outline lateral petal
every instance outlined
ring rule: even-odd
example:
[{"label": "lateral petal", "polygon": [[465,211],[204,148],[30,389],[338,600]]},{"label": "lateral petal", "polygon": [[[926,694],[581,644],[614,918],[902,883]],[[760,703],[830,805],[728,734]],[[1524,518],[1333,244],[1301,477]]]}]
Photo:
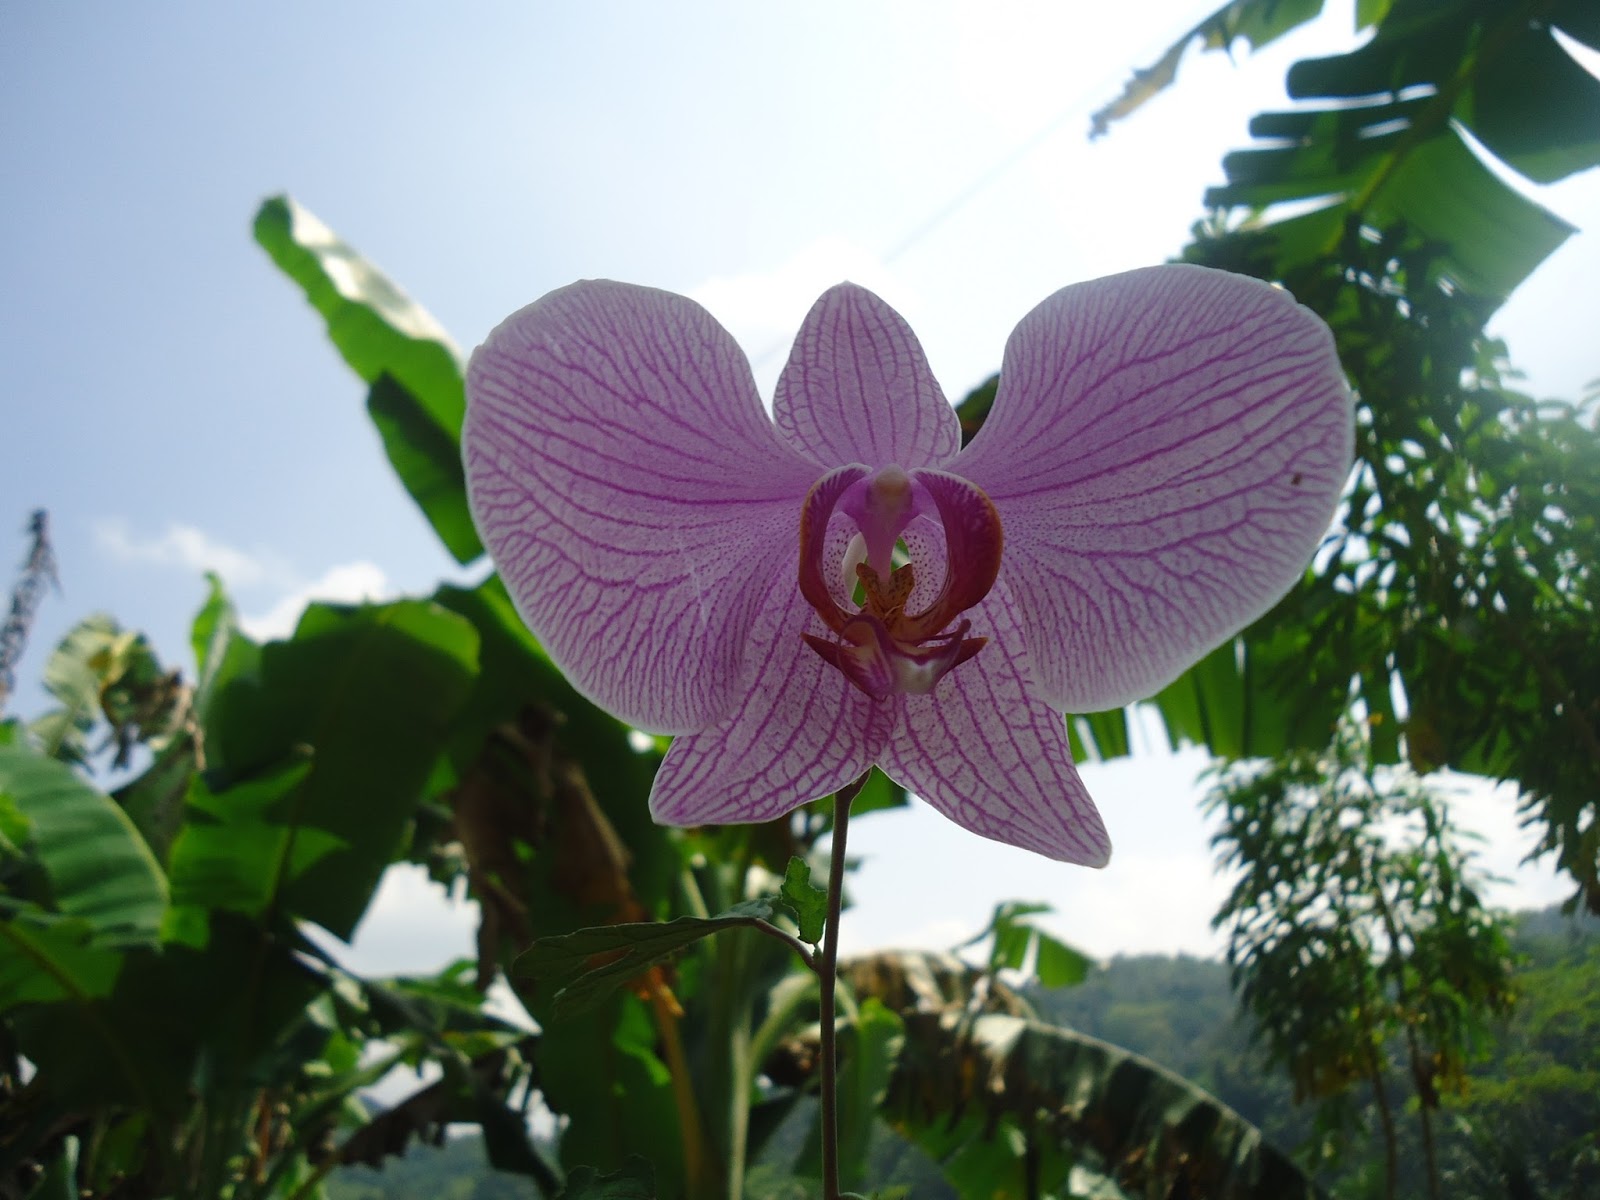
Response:
[{"label": "lateral petal", "polygon": [[942,465],[961,447],[959,421],[932,374],[922,348],[904,319],[873,292],[845,282],[824,293],[806,316],[775,391],[774,419],[785,440],[824,467],[860,461],[874,468],[897,464],[905,468]]},{"label": "lateral petal", "polygon": [[774,819],[801,805],[836,791],[871,768],[899,712],[896,701],[872,701],[802,641],[802,633],[831,637],[826,627],[801,596],[792,577],[777,582],[750,636],[747,672],[740,683],[738,704],[721,720],[705,731],[675,738],[656,776],[650,798],[651,813],[657,822],[677,826],[760,822]]},{"label": "lateral petal", "polygon": [[818,471],[779,439],[760,402],[748,363],[730,335],[696,303],[678,295],[606,281],[585,281],[553,292],[504,321],[474,354],[467,371],[468,410],[462,440],[470,504],[475,522],[526,623],[576,688],[601,706],[638,727],[671,733],[706,728],[732,707],[743,668],[747,637],[774,578],[794,579],[798,506]]},{"label": "lateral petal", "polygon": [[1079,712],[1111,708],[1148,696],[1269,608],[1301,576],[1334,512],[1352,460],[1353,403],[1327,327],[1285,291],[1245,277],[1189,265],[1141,270],[1069,287],[1053,295],[1023,319],[1007,344],[996,403],[981,433],[948,469],[983,487],[999,511],[1007,539],[1000,580],[1009,587],[1043,696],[1055,706]]},{"label": "lateral petal", "polygon": [[1054,859],[1089,866],[1104,866],[1110,855],[1110,837],[1073,764],[1064,718],[1042,701],[1030,697],[1034,674],[1018,618],[1002,579],[979,606],[969,612],[975,634],[989,637],[989,645],[948,673],[930,694],[904,697],[904,717],[879,762],[885,773],[961,826],[984,837],[1025,848]]}]

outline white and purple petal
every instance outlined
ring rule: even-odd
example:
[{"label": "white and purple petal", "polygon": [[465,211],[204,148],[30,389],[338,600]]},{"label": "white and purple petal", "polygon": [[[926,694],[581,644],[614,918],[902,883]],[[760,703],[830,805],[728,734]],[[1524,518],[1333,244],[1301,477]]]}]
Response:
[{"label": "white and purple petal", "polygon": [[983,487],[1000,512],[1006,543],[1001,575],[1020,619],[1042,700],[1077,713],[1111,708],[1148,696],[1266,610],[1300,577],[1329,523],[1352,461],[1352,401],[1327,328],[1284,290],[1244,277],[1188,265],[1136,271],[1063,289],[1023,318],[1007,345],[995,405],[977,439],[947,468]]},{"label": "white and purple petal", "polygon": [[553,292],[504,321],[472,356],[467,375],[469,403],[462,441],[470,503],[477,527],[526,623],[575,686],[596,703],[640,728],[673,733],[705,729],[740,700],[747,643],[762,603],[780,578],[793,587],[797,507],[817,475],[815,467],[778,437],[760,402],[747,360],[729,334],[700,306],[679,295],[605,281],[588,281]]},{"label": "white and purple petal", "polygon": [[1109,859],[1110,843],[1105,827],[1075,768],[1063,716],[1035,696],[1029,652],[1002,580],[970,614],[974,633],[990,637],[989,645],[941,679],[932,694],[903,697],[903,719],[878,763],[886,774],[956,823],[977,834],[1071,863],[1100,867]]},{"label": "white and purple petal", "polygon": [[650,798],[651,813],[659,823],[677,826],[761,822],[775,819],[803,804],[836,791],[870,769],[887,740],[899,710],[895,702],[873,702],[805,644],[801,634],[824,635],[827,630],[788,577],[773,586],[760,620],[751,631],[747,666],[734,707],[723,719],[703,731],[675,738],[656,775]]},{"label": "white and purple petal", "polygon": [[932,374],[919,342],[903,318],[873,293],[849,283],[834,286],[819,299],[805,318],[775,392],[774,420],[786,441],[826,468],[859,461],[875,468],[893,464],[908,469],[942,464],[954,456],[960,447],[959,421]]}]

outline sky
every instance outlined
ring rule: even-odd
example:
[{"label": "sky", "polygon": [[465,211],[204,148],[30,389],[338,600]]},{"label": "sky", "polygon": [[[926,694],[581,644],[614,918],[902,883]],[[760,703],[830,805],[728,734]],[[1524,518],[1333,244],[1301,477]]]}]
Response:
[{"label": "sky", "polygon": [[[1227,151],[1245,145],[1248,117],[1282,104],[1288,63],[1355,45],[1349,2],[1256,57],[1190,57],[1174,89],[1091,145],[1087,116],[1214,5],[1203,0],[1145,0],[1135,20],[1113,18],[1111,5],[913,0],[860,3],[308,3],[268,5],[0,5],[0,386],[6,453],[0,480],[0,567],[24,557],[27,513],[50,510],[62,588],[46,600],[19,677],[36,679],[48,648],[80,617],[103,610],[148,633],[168,662],[187,665],[187,621],[203,599],[202,571],[220,572],[258,635],[287,633],[308,596],[345,600],[425,591],[458,573],[390,473],[363,409],[364,389],[328,345],[316,316],[249,237],[260,200],[287,190],[393,277],[469,349],[506,314],[577,277],[610,277],[689,293],[741,339],[768,394],[802,315],[823,288],[845,277],[875,289],[906,316],[953,400],[994,371],[1008,330],[1036,303],[1066,283],[1161,261],[1179,250]],[[923,808],[860,820],[846,947],[950,945],[975,931],[1002,898],[1051,902],[1055,932],[1094,954],[1217,950],[1207,921],[1220,894],[1194,783],[1205,757],[1167,752],[1153,735],[1135,760],[1084,768],[1118,848],[1106,871],[1072,869],[962,833]],[[1580,231],[1528,282],[1495,321],[1535,393],[1572,397],[1600,372],[1592,332],[1600,283],[1600,172],[1534,193]],[[352,966],[372,970],[427,970],[469,950],[472,913],[411,872],[395,871],[357,939]],[[1566,893],[1547,869],[1516,867],[1529,844],[1507,793],[1456,783],[1458,810],[1487,837],[1488,865],[1512,881],[1490,894],[1505,904],[1544,904]],[[24,688],[18,710],[38,711],[38,690]]]}]

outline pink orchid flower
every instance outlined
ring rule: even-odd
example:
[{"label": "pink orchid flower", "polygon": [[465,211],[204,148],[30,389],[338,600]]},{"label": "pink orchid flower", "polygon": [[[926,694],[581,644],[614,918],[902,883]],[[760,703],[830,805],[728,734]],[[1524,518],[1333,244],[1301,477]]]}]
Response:
[{"label": "pink orchid flower", "polygon": [[1165,266],[1079,284],[1055,293],[1024,318],[1005,347],[998,394],[984,427],[964,450],[957,419],[906,322],[874,294],[845,283],[825,293],[805,318],[768,415],[735,339],[689,298],[614,282],[580,282],[551,293],[505,320],[471,358],[463,442],[471,507],[484,541],[528,626],[581,693],[635,727],[676,734],[649,798],[655,819],[674,826],[766,821],[840,788],[874,766],[968,830],[1069,862],[1103,865],[1110,840],[1074,766],[1062,713],[1107,710],[1149,696],[1269,608],[1301,575],[1331,519],[1352,458],[1352,402],[1327,329],[1282,289],[1200,267]]}]

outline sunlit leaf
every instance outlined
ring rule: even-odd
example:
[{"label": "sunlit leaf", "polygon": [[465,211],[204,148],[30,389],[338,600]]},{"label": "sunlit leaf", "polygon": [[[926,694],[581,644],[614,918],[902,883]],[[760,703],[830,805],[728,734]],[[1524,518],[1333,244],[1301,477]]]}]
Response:
[{"label": "sunlit leaf", "polygon": [[1231,51],[1238,40],[1245,40],[1254,51],[1320,15],[1324,0],[1232,0],[1209,15],[1175,41],[1153,65],[1137,70],[1116,100],[1096,111],[1091,118],[1090,138],[1102,137],[1115,121],[1126,118],[1174,82],[1182,58],[1197,41],[1206,50]]},{"label": "sunlit leaf", "polygon": [[70,768],[19,746],[0,747],[0,790],[32,829],[27,849],[48,876],[54,910],[86,922],[97,945],[116,947],[155,944],[167,901],[166,879],[129,818],[112,800],[80,779]]},{"label": "sunlit leaf", "polygon": [[466,564],[483,553],[467,510],[464,487],[453,486],[462,477],[458,453],[449,450],[458,445],[465,406],[460,355],[440,324],[373,265],[337,237],[326,225],[288,196],[265,200],[254,222],[255,239],[301,289],[326,322],[329,337],[352,369],[372,388],[368,404],[397,474],[456,560]]}]

